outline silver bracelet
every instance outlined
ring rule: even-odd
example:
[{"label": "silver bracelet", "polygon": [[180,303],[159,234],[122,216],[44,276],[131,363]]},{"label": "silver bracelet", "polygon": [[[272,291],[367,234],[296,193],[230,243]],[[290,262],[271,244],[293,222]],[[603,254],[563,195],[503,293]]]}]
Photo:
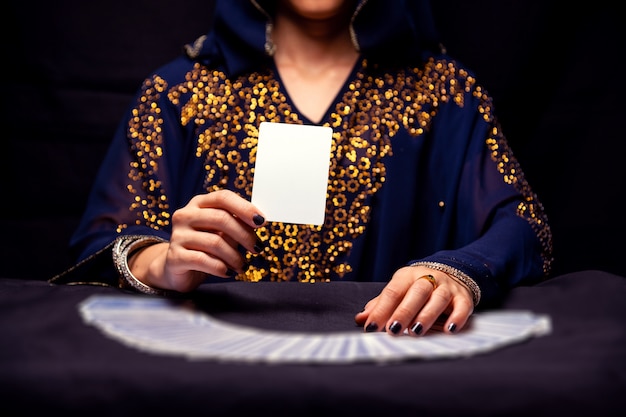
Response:
[{"label": "silver bracelet", "polygon": [[[146,285],[135,277],[130,270],[128,263],[129,255],[136,250],[158,243],[167,241],[166,240],[156,236],[132,235],[124,235],[117,238],[113,247],[113,261],[122,279],[121,284],[126,284],[136,290],[145,294],[163,296],[168,294],[168,291],[159,289]],[[120,285],[123,287],[126,285]]]},{"label": "silver bracelet", "polygon": [[472,294],[474,306],[477,306],[481,298],[481,291],[477,283],[465,273],[453,267],[442,263],[425,261],[419,261],[411,264],[410,266],[423,266],[431,269],[440,271],[445,273],[458,282],[466,286]]}]

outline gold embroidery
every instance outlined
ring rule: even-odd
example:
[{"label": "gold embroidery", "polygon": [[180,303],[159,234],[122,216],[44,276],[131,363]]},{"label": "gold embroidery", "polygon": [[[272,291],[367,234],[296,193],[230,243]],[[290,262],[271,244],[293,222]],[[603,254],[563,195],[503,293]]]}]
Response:
[{"label": "gold embroidery", "polygon": [[[160,115],[161,110],[156,103],[167,87],[166,81],[157,76],[143,84],[143,93],[137,107],[133,111],[128,127],[128,133],[131,139],[131,148],[136,158],[131,164],[128,175],[131,182],[127,187],[128,191],[135,196],[134,201],[128,209],[136,214],[135,224],[145,224],[155,229],[159,229],[169,225],[170,219],[169,206],[166,193],[161,184],[155,177],[158,170],[158,161],[162,155],[162,134],[161,130],[163,121]],[[148,193],[139,192],[137,186],[149,191]],[[122,229],[129,225],[118,225],[118,232]]]},{"label": "gold embroidery", "polygon": [[[353,269],[347,261],[353,240],[363,234],[369,220],[371,199],[386,181],[385,157],[392,155],[391,139],[402,128],[415,137],[426,133],[441,104],[450,102],[463,107],[465,94],[470,93],[480,99],[479,109],[487,123],[493,122],[491,102],[473,78],[450,62],[430,61],[424,68],[392,75],[369,76],[366,61],[331,114],[328,123],[334,130],[325,224],[321,226],[297,225],[274,223],[258,230],[258,236],[267,244],[261,257],[249,257],[252,266],[238,279],[256,281],[269,277],[273,280],[326,281],[334,274],[341,278]],[[205,189],[209,192],[229,187],[247,197],[251,195],[258,130],[261,121],[292,123],[303,123],[289,103],[271,73],[257,73],[231,81],[222,73],[196,64],[186,77],[186,81],[167,90],[170,103],[180,108],[180,121],[183,126],[194,126],[196,133],[196,157],[205,160]],[[152,176],[158,169],[162,143],[160,110],[156,104],[168,87],[163,79],[156,77],[144,86],[144,93],[129,127],[137,160],[129,171],[129,192],[140,195],[132,184],[151,190],[149,200],[138,197],[129,209],[137,214],[137,223],[147,224],[156,229],[169,225],[170,217],[166,191]],[[549,248],[550,237],[543,213],[497,128],[486,140],[505,182],[512,184],[527,198],[518,208],[518,214],[530,222],[543,240],[544,248]]]}]

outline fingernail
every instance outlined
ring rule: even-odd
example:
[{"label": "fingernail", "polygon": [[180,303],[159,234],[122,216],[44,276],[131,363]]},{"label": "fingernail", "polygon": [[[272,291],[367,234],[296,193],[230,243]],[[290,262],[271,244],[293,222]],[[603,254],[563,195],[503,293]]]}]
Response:
[{"label": "fingernail", "polygon": [[457,328],[456,324],[454,323],[450,323],[448,326],[448,331],[451,333],[455,333]]},{"label": "fingernail", "polygon": [[417,322],[411,327],[411,331],[417,335],[419,335],[422,333],[423,329],[423,325],[419,322]]},{"label": "fingernail", "polygon": [[228,270],[227,268],[226,274],[228,277],[232,277],[236,275],[236,271],[233,271],[235,270],[229,268]]},{"label": "fingernail", "polygon": [[253,217],[253,221],[255,225],[259,226],[263,224],[265,221],[264,217],[258,214],[255,214]]},{"label": "fingernail", "polygon": [[376,323],[372,322],[368,324],[365,329],[365,332],[374,332],[378,330],[378,326]]},{"label": "fingernail", "polygon": [[262,252],[265,247],[264,243],[261,241],[259,240],[258,239],[253,248],[257,253]]},{"label": "fingernail", "polygon": [[394,321],[389,328],[389,329],[393,334],[397,334],[401,331],[402,327],[402,324],[398,321]]}]

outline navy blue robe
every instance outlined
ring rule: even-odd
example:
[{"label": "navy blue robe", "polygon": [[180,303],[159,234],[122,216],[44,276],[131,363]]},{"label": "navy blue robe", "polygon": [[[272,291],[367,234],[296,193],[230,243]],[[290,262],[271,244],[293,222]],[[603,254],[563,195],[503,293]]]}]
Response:
[{"label": "navy blue robe", "polygon": [[236,280],[296,280],[309,282],[335,280],[387,281],[398,268],[418,260],[445,263],[463,272],[479,283],[484,301],[493,299],[514,285],[536,282],[550,274],[552,239],[545,212],[508,145],[494,113],[492,100],[470,71],[440,48],[425,1],[405,1],[392,8],[377,0],[358,2],[353,27],[355,44],[362,56],[321,122],[315,123],[300,114],[285,90],[267,47],[266,25],[271,22],[272,9],[266,4],[243,1],[217,1],[211,33],[190,44],[180,57],[158,69],[146,79],[117,130],[96,180],[81,223],[70,242],[80,267],[92,281],[115,282],[118,276],[110,259],[111,243],[121,234],[154,235],[169,238],[172,214],[197,194],[228,188],[249,199],[254,178],[255,149],[261,121],[329,125],[334,131],[324,226],[270,223],[256,232],[267,247],[259,256],[247,255],[252,266]]}]

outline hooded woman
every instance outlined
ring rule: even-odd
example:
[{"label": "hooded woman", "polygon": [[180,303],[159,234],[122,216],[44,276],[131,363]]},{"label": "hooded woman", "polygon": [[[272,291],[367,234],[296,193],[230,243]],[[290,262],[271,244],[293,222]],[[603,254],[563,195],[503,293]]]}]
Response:
[{"label": "hooded woman", "polygon": [[[488,305],[516,285],[533,283],[550,275],[552,237],[543,208],[527,181],[498,124],[490,97],[472,74],[440,46],[427,0],[334,0],[217,0],[210,32],[185,47],[185,53],[153,73],[143,83],[119,127],[97,177],[83,217],[70,243],[78,265],[52,280],[60,283],[94,278],[100,282],[154,294],[188,292],[215,279],[319,282],[334,280],[385,281],[387,286],[354,317],[363,330],[422,336],[440,318],[446,332],[460,331],[478,305]],[[327,126],[333,129],[324,225],[293,224],[266,220],[263,212],[251,203],[259,125],[263,122]]]}]

